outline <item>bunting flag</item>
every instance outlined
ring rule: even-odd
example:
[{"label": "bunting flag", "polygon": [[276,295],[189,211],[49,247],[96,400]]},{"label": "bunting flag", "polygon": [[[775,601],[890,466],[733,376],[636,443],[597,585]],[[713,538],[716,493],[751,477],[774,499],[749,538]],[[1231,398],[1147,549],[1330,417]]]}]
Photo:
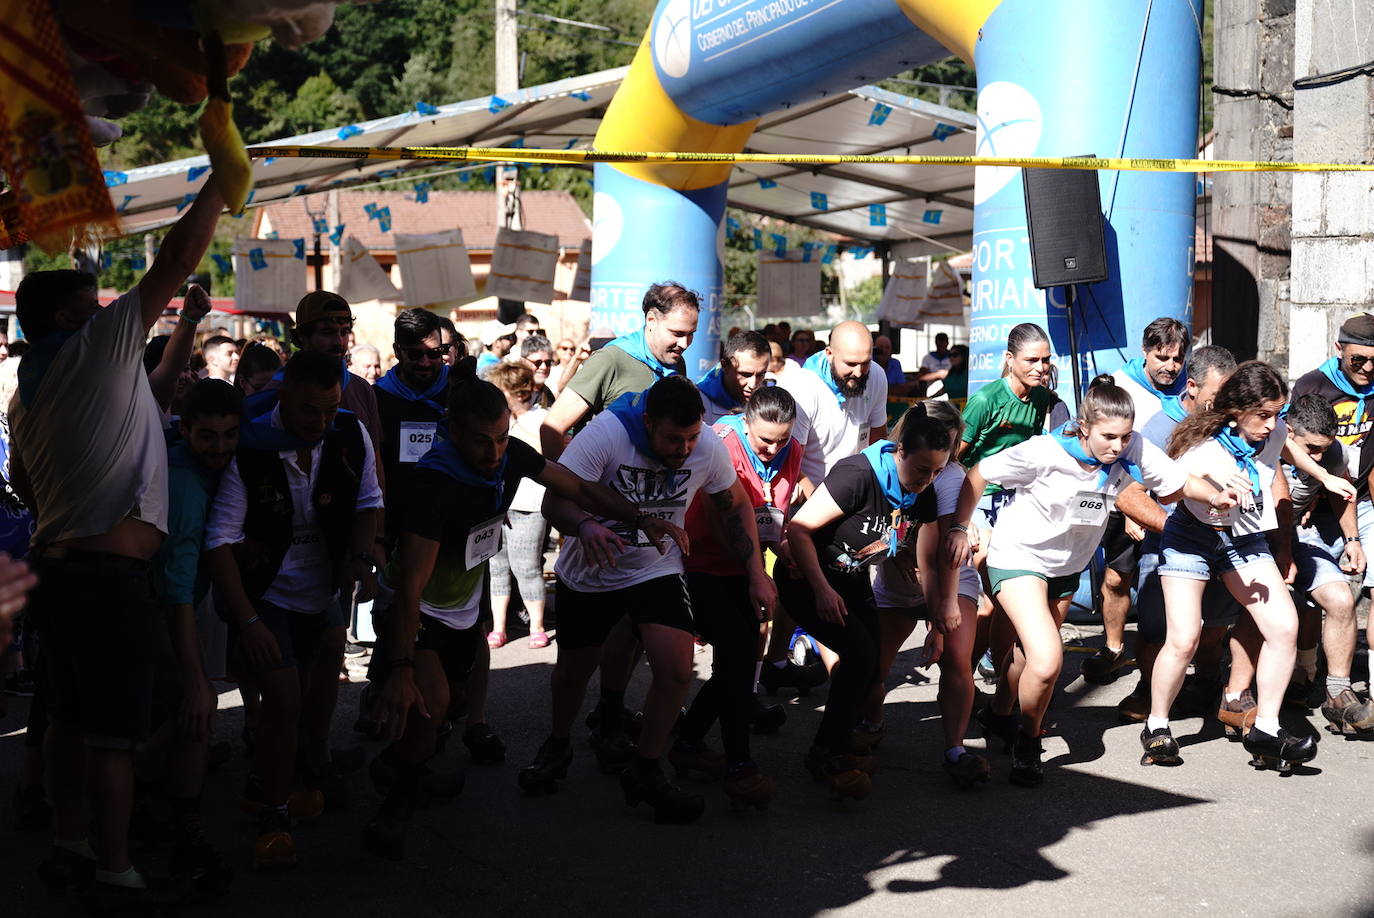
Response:
[{"label": "bunting flag", "polygon": [[428,202],[429,198],[429,192],[432,186],[427,182],[419,182],[414,185],[415,199],[417,203],[424,204]]},{"label": "bunting flag", "polygon": [[127,183],[128,179],[127,173],[120,171],[113,171],[107,170],[102,173],[106,187],[113,187]]},{"label": "bunting flag", "polygon": [[304,260],[305,256],[305,238],[297,238],[291,240],[294,248],[293,255],[297,260]]},{"label": "bunting flag", "polygon": [[826,194],[818,192],[812,192],[810,195],[811,207],[816,210],[820,211],[824,211],[828,210],[828,198]]},{"label": "bunting flag", "polygon": [[190,167],[187,172],[187,182],[194,182],[210,170],[210,165],[207,165]]},{"label": "bunting flag", "polygon": [[146,269],[147,265],[147,261],[146,256],[140,254],[131,256],[130,261],[131,268],[135,271],[142,271]]},{"label": "bunting flag", "polygon": [[576,91],[569,93],[570,97],[577,99],[581,101],[588,102],[592,100],[591,94],[585,91]]},{"label": "bunting flag", "polygon": [[805,245],[802,251],[760,252],[758,258],[757,290],[758,294],[757,313],[758,317],[771,317],[807,315],[820,311],[821,275],[821,262],[816,259],[806,260]]},{"label": "bunting flag", "polygon": [[337,136],[339,140],[346,140],[364,133],[362,129],[356,125],[348,125],[339,129]]},{"label": "bunting flag", "polygon": [[554,284],[559,252],[558,236],[525,230],[515,230],[503,227],[498,230],[485,292],[487,296],[537,303],[551,303],[554,297]]},{"label": "bunting flag", "polygon": [[306,291],[307,271],[302,269],[296,255],[296,246],[293,240],[264,239],[239,237],[233,243],[233,266],[235,277],[235,305],[240,311],[257,313],[262,312],[289,314],[294,310]]},{"label": "bunting flag", "polygon": [[832,264],[838,253],[838,246],[835,244],[827,244],[825,248],[823,256],[821,260],[823,264]]},{"label": "bunting flag", "polygon": [[939,141],[943,142],[949,137],[959,132],[959,128],[939,121],[932,133],[932,137]]},{"label": "bunting flag", "polygon": [[323,217],[313,217],[312,220],[313,232],[320,234],[327,234],[329,231],[328,221]]},{"label": "bunting flag", "polygon": [[343,232],[345,228],[346,224],[339,224],[328,236],[331,245],[338,246],[342,240]]},{"label": "bunting flag", "polygon": [[380,208],[377,212],[377,219],[382,232],[390,232],[392,224],[390,206]]},{"label": "bunting flag", "polygon": [[887,218],[885,205],[881,204],[874,204],[869,206],[869,226],[882,227],[887,225]]},{"label": "bunting flag", "polygon": [[771,233],[770,238],[773,244],[773,250],[776,256],[784,259],[787,255],[788,241],[786,235],[775,233]]},{"label": "bunting flag", "polygon": [[232,262],[228,257],[222,254],[212,253],[211,258],[213,262],[219,270],[221,274],[228,274],[232,273]]},{"label": "bunting flag", "polygon": [[415,235],[396,233],[394,239],[402,282],[401,292],[406,306],[412,308],[447,309],[473,300],[478,296],[469,258],[460,229],[455,229],[436,233]]},{"label": "bunting flag", "polygon": [[504,109],[509,107],[510,103],[500,97],[493,95],[490,99],[488,106],[489,113],[494,114],[498,113]]},{"label": "bunting flag", "polygon": [[48,0],[0,0],[0,119],[0,166],[15,197],[0,220],[0,246],[8,247],[30,238],[51,254],[66,249],[73,240],[91,230],[117,232],[117,218],[92,141],[86,118],[76,91],[52,5]]},{"label": "bunting flag", "polygon": [[357,237],[349,236],[344,245],[340,265],[339,295],[352,304],[370,300],[398,300],[401,295],[391,280],[389,275]]},{"label": "bunting flag", "polygon": [[733,217],[727,216],[726,223],[727,233],[732,235],[738,232],[741,228],[741,224],[739,220]]},{"label": "bunting flag", "polygon": [[364,205],[364,211],[370,219],[377,219],[377,215],[379,208],[377,204],[373,202],[370,202]]},{"label": "bunting flag", "polygon": [[440,113],[438,107],[423,101],[417,101],[415,104],[415,109],[418,114],[424,116],[434,116]]},{"label": "bunting flag", "polygon": [[934,225],[940,224],[943,211],[938,209],[929,209],[923,212],[923,222]]},{"label": "bunting flag", "polygon": [[870,114],[868,121],[868,126],[879,126],[884,124],[893,110],[891,106],[879,102],[874,104],[874,107]]},{"label": "bunting flag", "polygon": [[753,248],[757,251],[763,248],[762,230],[756,227],[753,231]]}]

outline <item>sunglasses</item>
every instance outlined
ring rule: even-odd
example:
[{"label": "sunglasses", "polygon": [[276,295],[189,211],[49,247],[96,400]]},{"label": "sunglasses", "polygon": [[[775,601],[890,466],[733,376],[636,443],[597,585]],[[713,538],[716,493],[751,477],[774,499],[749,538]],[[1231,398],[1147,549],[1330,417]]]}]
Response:
[{"label": "sunglasses", "polygon": [[441,360],[448,355],[453,345],[449,344],[443,344],[434,348],[412,347],[403,347],[398,350],[408,361],[417,362],[426,357],[432,360]]},{"label": "sunglasses", "polygon": [[561,352],[571,352],[576,349],[572,346],[558,346],[557,350]]},{"label": "sunglasses", "polygon": [[538,360],[526,358],[530,363],[537,367],[540,366],[552,366],[552,359],[546,359]]},{"label": "sunglasses", "polygon": [[1351,368],[1357,370],[1369,364],[1374,364],[1374,355],[1360,355],[1352,354],[1346,358]]}]

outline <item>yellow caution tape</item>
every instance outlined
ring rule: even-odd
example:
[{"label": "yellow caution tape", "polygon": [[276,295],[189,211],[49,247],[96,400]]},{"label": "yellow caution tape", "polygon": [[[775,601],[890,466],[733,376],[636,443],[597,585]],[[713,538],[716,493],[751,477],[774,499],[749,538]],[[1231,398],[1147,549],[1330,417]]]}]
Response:
[{"label": "yellow caution tape", "polygon": [[617,151],[466,147],[397,147],[259,146],[248,150],[253,157],[285,157],[369,160],[416,160],[493,162],[519,162],[539,164],[622,163],[688,164],[719,163],[821,166],[852,164],[878,164],[944,166],[989,166],[1079,170],[1103,170],[1194,173],[1215,172],[1374,172],[1374,164],[1361,164],[1138,158],[879,155]]}]

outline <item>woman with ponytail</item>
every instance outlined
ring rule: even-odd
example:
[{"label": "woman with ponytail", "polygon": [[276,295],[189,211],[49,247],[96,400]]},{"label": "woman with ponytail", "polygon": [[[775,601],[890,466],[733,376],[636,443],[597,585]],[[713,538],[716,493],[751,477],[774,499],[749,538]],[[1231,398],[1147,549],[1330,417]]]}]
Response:
[{"label": "woman with ponytail", "polygon": [[[962,788],[991,778],[987,759],[963,747],[975,692],[971,659],[977,625],[977,608],[982,590],[979,574],[969,561],[955,568],[943,562],[939,549],[956,519],[958,500],[966,473],[962,465],[951,460],[930,486],[936,496],[938,520],[936,527],[922,527],[921,534],[878,563],[872,587],[880,616],[880,640],[878,678],[871,690],[863,721],[855,732],[855,751],[875,747],[883,735],[883,704],[886,693],[885,681],[901,647],[921,619],[929,622],[926,663],[938,663],[940,670],[939,701],[945,740],[944,770]],[[900,443],[908,419],[925,414],[948,429],[952,443],[959,442],[965,425],[957,408],[947,401],[927,401],[908,411],[893,429],[892,438]]]},{"label": "woman with ponytail", "polygon": [[[1167,639],[1156,659],[1151,680],[1151,713],[1142,734],[1146,763],[1179,764],[1178,746],[1169,730],[1168,713],[1199,639],[1202,594],[1208,581],[1218,577],[1249,614],[1248,620],[1263,638],[1256,669],[1257,694],[1254,724],[1242,738],[1255,766],[1283,769],[1315,757],[1317,745],[1312,737],[1294,737],[1279,727],[1278,714],[1296,657],[1297,615],[1284,574],[1293,570],[1288,541],[1292,531],[1291,508],[1285,476],[1276,474],[1289,429],[1281,417],[1288,392],[1285,381],[1273,368],[1259,361],[1244,362],[1221,387],[1210,409],[1192,414],[1173,430],[1168,453],[1190,472],[1240,495],[1239,505],[1229,510],[1188,500],[1167,520],[1162,538],[1162,561],[1159,571],[1166,609]],[[1224,702],[1236,704],[1249,689],[1248,671],[1240,689],[1228,684]],[[1275,533],[1275,551],[1271,550],[1266,534]]]},{"label": "woman with ponytail", "polygon": [[[1063,663],[1059,630],[1081,576],[1101,541],[1117,493],[1136,480],[1168,503],[1183,497],[1224,509],[1235,503],[1233,497],[1192,476],[1155,446],[1132,434],[1134,405],[1129,395],[1105,375],[1094,379],[1080,406],[1077,420],[985,459],[969,471],[961,493],[956,530],[966,530],[979,497],[989,483],[1016,490],[999,515],[988,548],[987,570],[990,587],[1015,629],[1018,640],[985,722],[991,734],[1000,736],[1013,753],[1010,782],[1029,787],[1043,783],[1040,738],[1041,723]],[[1019,720],[1012,710],[1019,699]]]},{"label": "woman with ponytail", "polygon": [[924,407],[918,404],[907,413],[899,442],[880,440],[856,455],[840,460],[786,527],[787,550],[799,577],[784,569],[777,576],[779,598],[801,627],[838,655],[823,719],[804,764],[817,780],[829,780],[833,794],[860,799],[872,790],[865,760],[853,754],[853,727],[878,676],[879,618],[870,581],[870,567],[914,542],[918,528],[925,539],[936,537],[937,502],[930,485],[949,460],[951,440],[947,426],[926,416]]}]

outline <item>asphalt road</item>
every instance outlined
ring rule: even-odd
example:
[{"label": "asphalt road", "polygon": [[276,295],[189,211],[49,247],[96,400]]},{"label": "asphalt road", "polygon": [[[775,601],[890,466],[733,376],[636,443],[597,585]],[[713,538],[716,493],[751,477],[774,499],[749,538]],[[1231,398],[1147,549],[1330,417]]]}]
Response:
[{"label": "asphalt road", "polygon": [[[240,871],[228,898],[193,911],[200,914],[283,916],[556,914],[567,915],[958,915],[1003,913],[1028,918],[1082,915],[1374,915],[1374,813],[1369,805],[1374,744],[1326,735],[1313,766],[1291,776],[1252,771],[1240,746],[1226,742],[1216,725],[1196,717],[1175,723],[1186,761],[1180,768],[1141,767],[1137,727],[1119,724],[1113,706],[1137,681],[1133,671],[1111,686],[1087,686],[1077,676],[1082,655],[1070,654],[1053,710],[1045,786],[1031,791],[1007,784],[1008,757],[993,753],[994,782],[968,793],[956,789],[939,769],[941,746],[934,685],[904,657],[897,663],[905,681],[889,695],[888,729],[871,798],[837,805],[800,767],[826,691],[801,700],[786,696],[789,721],[779,735],[754,739],[756,760],[779,778],[780,795],[767,814],[732,815],[718,786],[698,785],[709,805],[701,822],[688,827],[656,826],[647,808],[628,810],[614,780],[598,774],[579,727],[575,763],[561,793],[537,800],[522,795],[513,780],[547,731],[547,681],[555,650],[531,651],[519,639],[495,653],[490,721],[510,747],[506,765],[469,768],[467,790],[455,804],[418,814],[402,865],[364,857],[358,850],[358,832],[378,802],[364,771],[351,776],[353,805],[296,831],[300,868],[281,874],[253,874],[247,867],[253,827],[234,807],[246,767],[240,754],[209,779],[205,808],[210,835]],[[59,915],[77,911],[72,901],[48,898],[32,876],[49,839],[11,831],[8,804],[20,757],[26,701],[14,698],[0,729],[0,789],[6,802],[0,838],[0,916]],[[225,686],[216,735],[236,742],[242,721],[237,692]],[[350,745],[358,683],[346,687],[336,722],[336,745]],[[1288,728],[1316,730],[1322,718],[1290,712]],[[460,743],[445,753],[448,768],[463,760]],[[640,698],[648,669],[642,667],[629,697]],[[135,857],[156,867],[163,855],[147,851]],[[699,676],[710,665],[708,652],[697,655]]]}]

